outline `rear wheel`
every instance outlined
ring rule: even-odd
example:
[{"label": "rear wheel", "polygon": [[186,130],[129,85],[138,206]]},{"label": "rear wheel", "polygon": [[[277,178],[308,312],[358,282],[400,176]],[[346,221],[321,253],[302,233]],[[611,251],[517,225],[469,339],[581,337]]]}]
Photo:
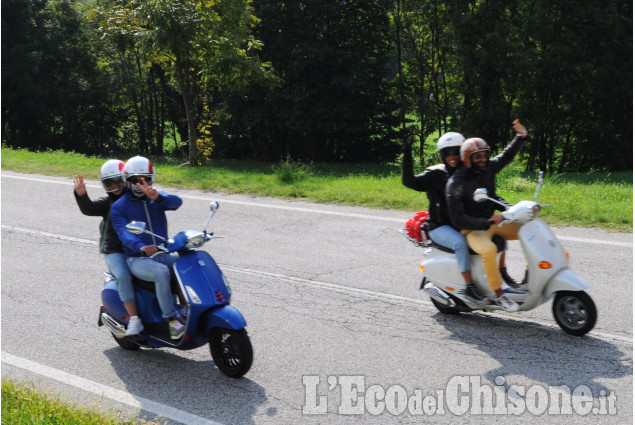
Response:
[{"label": "rear wheel", "polygon": [[585,291],[562,291],[557,293],[554,299],[552,309],[553,316],[560,327],[566,332],[575,336],[582,336],[589,332],[595,325],[597,318],[597,309],[591,297]]},{"label": "rear wheel", "polygon": [[460,313],[460,310],[457,306],[453,307],[446,306],[432,298],[431,299],[431,300],[433,304],[441,313],[455,315]]},{"label": "rear wheel", "polygon": [[235,378],[241,378],[250,368],[253,361],[253,351],[250,339],[245,329],[236,330],[216,328],[210,332],[209,340],[210,352],[215,363],[221,372],[230,377]]},{"label": "rear wheel", "polygon": [[141,347],[139,345],[130,341],[126,337],[122,338],[118,338],[113,334],[111,332],[111,334],[119,346],[127,350],[137,350]]}]

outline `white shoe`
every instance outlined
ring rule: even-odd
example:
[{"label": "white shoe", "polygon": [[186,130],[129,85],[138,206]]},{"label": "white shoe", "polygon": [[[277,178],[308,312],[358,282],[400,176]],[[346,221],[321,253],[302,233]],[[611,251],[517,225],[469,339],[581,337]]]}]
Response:
[{"label": "white shoe", "polygon": [[138,335],[144,328],[143,324],[138,316],[131,316],[128,325],[125,335],[127,336]]},{"label": "white shoe", "polygon": [[519,305],[514,301],[508,298],[506,294],[503,294],[503,295],[495,299],[496,304],[500,306],[505,310],[509,312],[515,312],[519,310]]}]

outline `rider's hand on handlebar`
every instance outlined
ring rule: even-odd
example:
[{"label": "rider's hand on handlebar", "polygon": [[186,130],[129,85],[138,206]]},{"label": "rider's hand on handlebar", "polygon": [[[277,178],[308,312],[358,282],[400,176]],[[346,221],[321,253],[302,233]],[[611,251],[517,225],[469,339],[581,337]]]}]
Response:
[{"label": "rider's hand on handlebar", "polygon": [[142,246],[141,250],[145,255],[149,257],[153,255],[159,251],[158,247],[155,245],[148,245],[143,247]]},{"label": "rider's hand on handlebar", "polygon": [[496,225],[500,225],[500,223],[505,219],[499,214],[495,214],[497,215],[493,215],[489,220],[491,224]]}]

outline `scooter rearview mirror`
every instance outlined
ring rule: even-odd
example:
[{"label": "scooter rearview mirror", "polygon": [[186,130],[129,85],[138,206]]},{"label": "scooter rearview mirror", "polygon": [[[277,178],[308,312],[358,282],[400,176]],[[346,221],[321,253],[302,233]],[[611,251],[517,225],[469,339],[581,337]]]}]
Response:
[{"label": "scooter rearview mirror", "polygon": [[537,183],[537,187],[535,192],[534,195],[534,201],[537,201],[538,195],[540,191],[542,185],[544,181],[543,176],[544,176],[544,172],[542,171],[540,171],[538,175]]},{"label": "scooter rearview mirror", "polygon": [[215,213],[219,207],[219,205],[218,201],[213,201],[209,203],[210,211],[211,211],[209,216],[203,228],[204,230],[202,231],[206,232],[207,227],[210,221]]},{"label": "scooter rearview mirror", "polygon": [[144,222],[140,222],[134,221],[132,222],[127,224],[126,226],[126,230],[134,234],[138,235],[144,233],[146,229],[146,223]]},{"label": "scooter rearview mirror", "polygon": [[487,189],[485,188],[479,188],[477,189],[476,189],[473,195],[473,199],[477,202],[483,202],[489,199]]}]

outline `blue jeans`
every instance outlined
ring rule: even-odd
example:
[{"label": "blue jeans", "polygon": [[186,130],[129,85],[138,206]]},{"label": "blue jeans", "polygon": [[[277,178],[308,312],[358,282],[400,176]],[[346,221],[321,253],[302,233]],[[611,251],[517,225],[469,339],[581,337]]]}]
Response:
[{"label": "blue jeans", "polygon": [[462,234],[452,227],[448,225],[443,225],[429,232],[429,236],[435,243],[454,250],[460,272],[471,270],[470,256],[466,239]]},{"label": "blue jeans", "polygon": [[176,315],[174,304],[174,296],[171,291],[170,284],[170,270],[173,264],[179,259],[179,255],[175,253],[160,255],[153,258],[145,257],[129,257],[127,261],[131,272],[135,276],[141,279],[155,283],[157,299],[164,318],[169,318]]},{"label": "blue jeans", "polygon": [[136,301],[132,283],[132,279],[128,265],[126,260],[126,256],[122,253],[112,253],[110,254],[105,254],[104,259],[110,272],[114,275],[117,280],[117,285],[120,299],[124,304]]}]

